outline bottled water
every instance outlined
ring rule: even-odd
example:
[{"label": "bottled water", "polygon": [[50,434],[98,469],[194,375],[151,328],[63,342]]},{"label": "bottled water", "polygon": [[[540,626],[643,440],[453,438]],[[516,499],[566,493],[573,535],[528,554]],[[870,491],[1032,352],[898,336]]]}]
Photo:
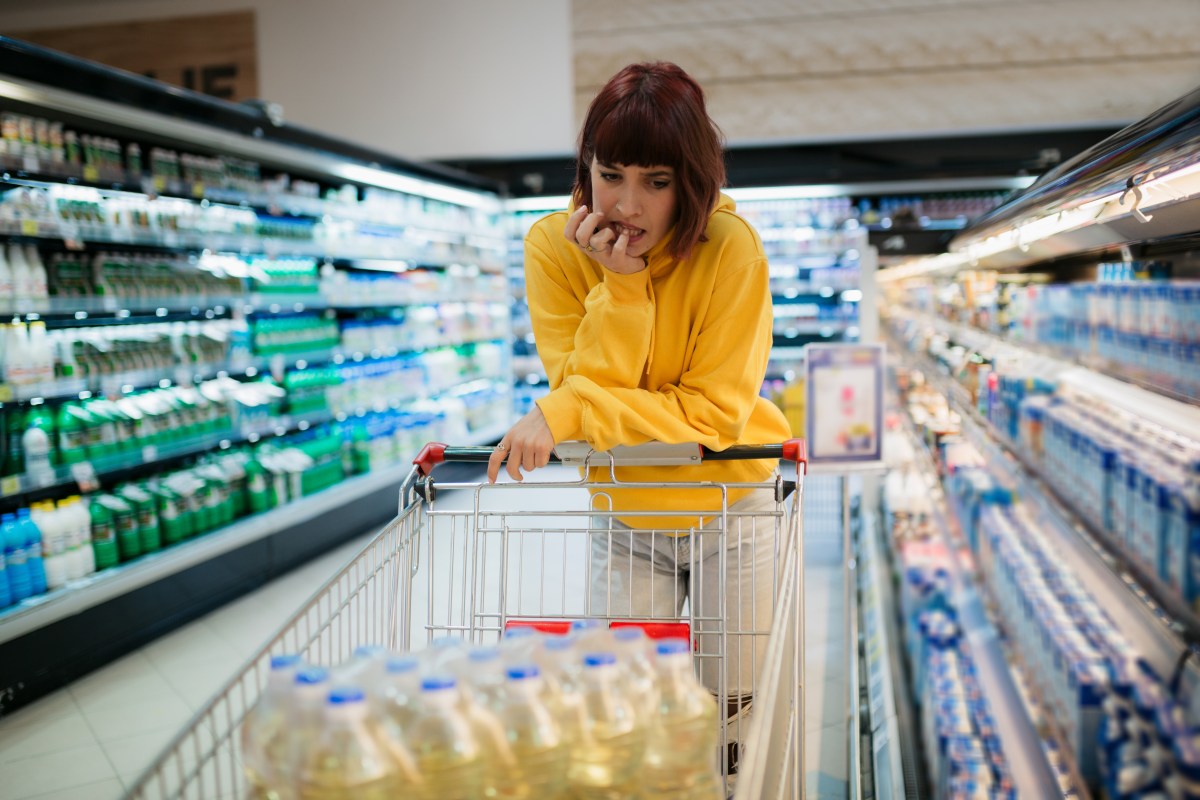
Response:
[{"label": "bottled water", "polygon": [[284,734],[275,741],[268,751],[271,763],[278,764],[277,773],[282,776],[283,782],[271,788],[273,792],[265,797],[287,800],[298,796],[295,791],[296,777],[312,748],[321,729],[323,708],[330,688],[330,674],[327,669],[319,667],[305,667],[296,672],[291,696],[292,700]]},{"label": "bottled water", "polygon": [[612,632],[616,652],[623,676],[623,685],[633,701],[636,709],[647,719],[654,709],[656,697],[656,675],[649,640],[641,629],[636,627],[626,627],[617,629]]},{"label": "bottled water", "polygon": [[496,791],[495,779],[497,775],[510,773],[516,769],[515,756],[501,721],[496,712],[502,704],[505,697],[505,675],[498,647],[485,647],[469,651],[466,659],[458,662],[458,681],[461,688],[460,709],[467,720],[472,734],[479,747],[483,765],[484,792],[487,797],[494,796]]},{"label": "bottled water", "polygon": [[417,713],[421,683],[418,670],[419,662],[415,657],[389,657],[385,663],[385,671],[380,685],[380,689],[372,704],[374,710],[372,723],[391,757],[396,762],[404,785],[415,785],[420,782],[419,768],[407,738],[411,732]]},{"label": "bottled water", "polygon": [[287,731],[291,708],[290,695],[300,661],[299,656],[286,655],[272,657],[265,690],[257,702],[247,714],[241,729],[241,745],[243,766],[253,797],[266,798],[274,796],[288,781],[286,755],[280,746]]},{"label": "bottled water", "polygon": [[542,638],[537,630],[531,627],[514,627],[505,631],[499,646],[503,660],[506,665],[526,664],[532,662],[536,653],[542,648]]},{"label": "bottled water", "polygon": [[410,784],[416,776],[410,775],[402,782],[399,768],[369,723],[369,709],[364,691],[353,686],[331,690],[325,705],[321,729],[299,772],[299,798],[305,800],[389,800],[399,794],[403,784]]},{"label": "bottled water", "polygon": [[483,796],[483,761],[480,748],[473,735],[470,724],[460,709],[460,695],[456,681],[451,677],[426,677],[422,682],[419,709],[407,739],[417,763],[422,782],[413,795],[421,800],[476,800]]},{"label": "bottled water", "polygon": [[367,695],[373,695],[380,691],[386,670],[386,665],[389,655],[385,647],[374,645],[364,645],[356,648],[345,666],[334,671],[332,681],[339,686],[354,686],[361,687]]},{"label": "bottled water", "polygon": [[640,781],[648,795],[653,797],[719,800],[722,796],[722,789],[716,766],[718,708],[714,699],[695,677],[689,643],[685,640],[664,640],[658,643],[655,670],[655,687],[658,700],[653,709],[648,729],[644,763]]},{"label": "bottled water", "polygon": [[567,759],[569,753],[558,724],[542,699],[542,682],[538,668],[531,664],[507,669],[507,691],[499,713],[506,737],[512,748],[513,762],[510,768],[496,770],[494,784],[496,797],[517,800],[556,800],[567,797]]},{"label": "bottled water", "polygon": [[645,733],[632,702],[619,683],[620,674],[615,655],[610,652],[585,654],[581,685],[582,705],[582,728],[580,738],[572,743],[568,775],[569,786],[580,800],[614,800],[638,794],[631,786],[642,762]]}]

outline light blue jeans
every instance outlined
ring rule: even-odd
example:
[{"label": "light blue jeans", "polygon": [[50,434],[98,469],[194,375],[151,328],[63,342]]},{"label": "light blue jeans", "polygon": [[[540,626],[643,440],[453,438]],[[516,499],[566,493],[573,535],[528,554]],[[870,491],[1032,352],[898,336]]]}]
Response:
[{"label": "light blue jeans", "polygon": [[600,514],[591,518],[590,595],[589,615],[602,618],[666,622],[689,618],[697,641],[702,681],[709,690],[719,695],[723,654],[725,667],[724,684],[731,700],[753,694],[771,626],[788,515],[770,489],[754,489],[752,494],[730,505],[724,519],[719,515],[688,531],[634,529]]}]

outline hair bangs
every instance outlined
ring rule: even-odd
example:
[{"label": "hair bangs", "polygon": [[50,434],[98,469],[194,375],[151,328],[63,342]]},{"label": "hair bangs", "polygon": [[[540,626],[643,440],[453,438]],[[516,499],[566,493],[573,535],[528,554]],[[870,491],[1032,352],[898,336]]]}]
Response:
[{"label": "hair bangs", "polygon": [[647,95],[635,95],[628,98],[599,121],[595,129],[592,144],[594,157],[602,164],[646,167],[657,166],[681,167],[682,161],[681,142],[673,128],[663,124],[662,115]]}]

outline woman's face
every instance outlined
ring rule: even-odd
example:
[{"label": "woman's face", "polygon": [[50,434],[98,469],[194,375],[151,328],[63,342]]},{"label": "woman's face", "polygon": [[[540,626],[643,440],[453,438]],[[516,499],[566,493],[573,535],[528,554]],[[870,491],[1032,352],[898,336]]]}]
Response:
[{"label": "woman's face", "polygon": [[591,212],[600,211],[605,215],[601,227],[611,227],[618,238],[623,231],[629,235],[627,255],[640,258],[664,238],[676,221],[677,205],[674,169],[664,166],[639,167],[616,164],[603,164],[594,159],[591,165],[592,199]]}]

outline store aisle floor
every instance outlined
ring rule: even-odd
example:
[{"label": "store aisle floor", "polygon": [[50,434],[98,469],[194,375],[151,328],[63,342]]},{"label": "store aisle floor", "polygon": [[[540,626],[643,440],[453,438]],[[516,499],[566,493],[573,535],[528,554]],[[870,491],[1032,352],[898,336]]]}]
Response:
[{"label": "store aisle floor", "polygon": [[[149,763],[215,691],[264,645],[268,637],[371,538],[371,530],[272,583],[172,633],[0,721],[0,794],[6,800],[109,800],[122,797]],[[806,733],[807,784],[810,798],[844,797],[846,784],[845,645],[837,480],[828,478],[810,478],[806,514],[806,678],[808,683]]]}]

